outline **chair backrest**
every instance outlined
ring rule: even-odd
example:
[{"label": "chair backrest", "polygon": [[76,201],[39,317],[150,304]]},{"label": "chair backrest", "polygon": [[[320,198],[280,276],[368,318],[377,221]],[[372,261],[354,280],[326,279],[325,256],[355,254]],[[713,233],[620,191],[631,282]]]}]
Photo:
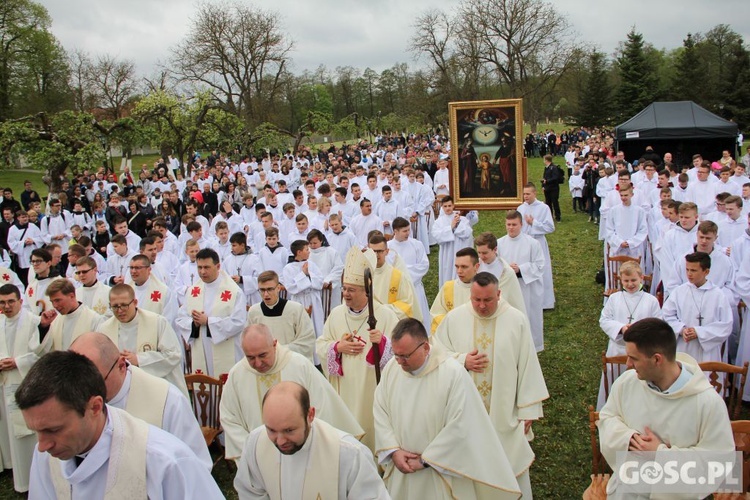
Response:
[{"label": "chair backrest", "polygon": [[589,412],[589,427],[592,456],[592,474],[594,475],[611,473],[611,471],[601,452],[598,440],[598,435],[597,422],[599,419],[599,413],[595,411],[594,405],[590,405],[588,408]]},{"label": "chair backrest", "polygon": [[187,374],[185,378],[194,413],[201,427],[208,427],[216,429],[220,429],[219,407],[225,380],[225,376],[219,379],[211,377],[207,375],[198,373],[199,374]]},{"label": "chair backrest", "polygon": [[414,219],[416,220],[410,221],[411,229],[411,233],[412,238],[417,239],[418,239],[418,222],[419,218],[418,217]]},{"label": "chair backrest", "polygon": [[627,356],[624,355],[620,356],[615,356],[607,357],[605,351],[603,351],[601,356],[602,362],[602,372],[604,376],[603,383],[605,396],[605,400],[607,400],[609,396],[609,392],[612,384],[619,376],[627,370],[626,364],[627,360]]},{"label": "chair backrest", "polygon": [[283,285],[279,284],[279,298],[282,299],[287,300],[288,298],[288,293],[286,289]]},{"label": "chair backrest", "polygon": [[441,198],[437,198],[434,200],[432,208],[433,210],[434,219],[438,218],[440,214],[440,210],[442,206],[442,196]]},{"label": "chair backrest", "polygon": [[183,371],[185,375],[192,374],[192,353],[190,343],[182,339],[184,350],[184,354]]},{"label": "chair backrest", "polygon": [[617,256],[610,255],[610,249],[608,245],[607,258],[607,284],[608,288],[604,293],[605,297],[621,290],[619,270],[622,264],[626,262],[634,262],[639,263],[640,259],[633,257],[621,255]]},{"label": "chair backrest", "polygon": [[735,451],[741,451],[743,456],[743,484],[745,492],[750,492],[750,420],[736,420],[731,422],[735,443]]},{"label": "chair backrest", "polygon": [[321,299],[323,311],[323,322],[325,322],[330,313],[331,308],[332,288],[331,284],[325,284],[321,291]]},{"label": "chair backrest", "polygon": [[737,307],[738,311],[739,319],[739,323],[740,331],[741,331],[743,324],[743,317],[747,307],[743,300],[740,300]]},{"label": "chair backrest", "polygon": [[742,405],[742,399],[748,371],[748,361],[742,367],[720,362],[703,362],[698,365],[707,375],[709,382],[726,402],[730,418],[735,421],[739,416]]}]

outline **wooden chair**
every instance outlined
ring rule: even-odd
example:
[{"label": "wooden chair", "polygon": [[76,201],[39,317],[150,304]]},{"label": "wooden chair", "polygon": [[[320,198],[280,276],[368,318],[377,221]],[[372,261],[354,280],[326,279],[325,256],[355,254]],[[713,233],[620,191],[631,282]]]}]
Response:
[{"label": "wooden chair", "polygon": [[607,264],[606,268],[607,274],[607,284],[608,288],[604,291],[604,296],[608,297],[614,293],[621,290],[621,286],[619,274],[619,270],[622,264],[626,262],[631,262],[640,263],[640,259],[623,255],[621,256],[617,256],[609,255],[609,248],[608,246]]},{"label": "wooden chair", "polygon": [[602,364],[602,372],[604,376],[604,382],[605,402],[608,398],[610,389],[612,384],[616,379],[618,377],[628,369],[626,367],[627,355],[606,357],[606,351],[603,351],[601,356]]},{"label": "wooden chair", "polygon": [[288,299],[288,293],[286,289],[283,285],[279,284],[279,298],[282,299]]},{"label": "wooden chair", "polygon": [[735,450],[742,452],[743,461],[742,468],[742,477],[743,493],[715,493],[713,497],[716,500],[736,500],[748,498],[747,493],[750,492],[750,421],[746,420],[735,420],[731,422],[735,445]]},{"label": "wooden chair", "polygon": [[183,337],[182,341],[184,349],[184,353],[183,368],[184,375],[192,374],[192,357],[191,346]]},{"label": "wooden chair", "polygon": [[433,203],[432,208],[435,221],[438,217],[439,217],[442,204],[442,197],[438,198],[436,198]]},{"label": "wooden chair", "polygon": [[416,220],[412,221],[410,220],[412,236],[414,239],[418,239],[418,222],[419,218],[417,216]]},{"label": "wooden chair", "polygon": [[719,362],[705,362],[699,363],[699,367],[706,373],[710,383],[722,397],[726,402],[729,415],[732,420],[738,419],[742,405],[742,399],[748,371],[748,362],[744,363],[743,367],[739,367],[730,364]]},{"label": "wooden chair", "polygon": [[220,422],[219,407],[224,385],[227,375],[223,375],[218,379],[209,376],[201,373],[193,373],[185,376],[186,383],[191,400],[193,411],[200,425],[207,447],[214,445],[220,450],[220,455],[214,462],[214,467],[220,460],[225,459],[224,447],[220,442],[219,438],[223,431]]},{"label": "wooden chair", "polygon": [[323,288],[321,292],[321,298],[323,310],[323,322],[325,322],[330,313],[331,308],[332,290],[332,284],[328,283],[329,284],[324,284]]},{"label": "wooden chair", "polygon": [[606,500],[606,486],[611,474],[611,469],[602,455],[598,440],[598,435],[597,422],[599,419],[599,413],[595,411],[594,406],[589,406],[589,429],[592,457],[592,464],[591,483],[583,494],[583,500]]}]

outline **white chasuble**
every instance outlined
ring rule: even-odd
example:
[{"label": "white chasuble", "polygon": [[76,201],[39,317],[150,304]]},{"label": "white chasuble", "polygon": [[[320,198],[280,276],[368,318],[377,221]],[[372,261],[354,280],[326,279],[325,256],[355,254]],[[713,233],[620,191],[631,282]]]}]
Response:
[{"label": "white chasuble", "polygon": [[111,318],[113,314],[109,306],[109,297],[110,287],[99,281],[90,287],[82,286],[76,288],[76,296],[79,301],[100,315],[106,318]]}]

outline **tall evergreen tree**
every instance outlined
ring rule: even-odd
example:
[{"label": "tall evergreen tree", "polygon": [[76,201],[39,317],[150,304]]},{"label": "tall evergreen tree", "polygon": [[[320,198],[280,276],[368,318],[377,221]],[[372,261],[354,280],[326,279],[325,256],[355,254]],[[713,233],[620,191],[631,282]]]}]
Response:
[{"label": "tall evergreen tree", "polygon": [[577,125],[593,127],[611,124],[613,116],[612,89],[609,79],[605,54],[595,51],[588,56],[588,73],[584,84],[579,95],[579,101],[576,119]]},{"label": "tall evergreen tree", "polygon": [[617,60],[617,64],[620,81],[616,96],[617,110],[621,120],[628,119],[653,102],[658,95],[659,91],[658,76],[655,68],[649,67],[645,54],[643,36],[632,28],[628,35],[621,53]]},{"label": "tall evergreen tree", "polygon": [[693,101],[702,106],[707,106],[710,104],[706,101],[705,88],[705,63],[698,53],[693,35],[688,33],[687,37],[683,42],[683,47],[676,57],[675,62],[675,72],[670,91],[671,98],[675,100],[686,100]]},{"label": "tall evergreen tree", "polygon": [[750,54],[740,41],[732,46],[729,57],[727,59],[725,83],[723,87],[724,105],[723,114],[738,123],[741,131],[750,125]]}]

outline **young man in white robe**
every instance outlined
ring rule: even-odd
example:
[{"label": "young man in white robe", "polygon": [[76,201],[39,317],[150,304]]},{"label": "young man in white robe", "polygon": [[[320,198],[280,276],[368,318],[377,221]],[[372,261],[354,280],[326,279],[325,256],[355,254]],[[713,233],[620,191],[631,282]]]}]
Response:
[{"label": "young man in white robe", "polygon": [[358,244],[357,238],[349,227],[345,227],[341,217],[336,214],[331,214],[329,218],[329,229],[324,233],[331,247],[335,249],[338,255],[343,262],[349,250],[354,246]]},{"label": "young man in white robe", "polygon": [[29,270],[32,251],[36,249],[41,248],[44,242],[40,229],[34,224],[29,223],[28,214],[24,211],[20,211],[16,217],[15,223],[9,228],[7,240],[10,251],[17,255],[18,272],[23,283],[27,284],[30,279]]},{"label": "young man in white robe", "polygon": [[[29,428],[38,433],[39,445],[34,452],[31,471],[30,498],[50,500],[61,498],[185,498],[220,499],[224,497],[203,463],[185,443],[169,433],[129,415],[123,410],[106,405],[107,390],[101,373],[89,359],[77,353],[65,351],[51,353],[40,360],[29,372],[16,393],[16,401]],[[70,432],[52,439],[48,430],[63,427]],[[118,474],[108,474],[112,467]]]},{"label": "young man in white robe", "polygon": [[417,181],[417,176],[413,169],[410,169],[408,173],[408,182],[404,189],[410,196],[413,201],[412,209],[413,211],[409,221],[417,223],[417,234],[412,236],[422,243],[425,248],[425,252],[429,255],[430,251],[430,242],[431,236],[428,221],[432,220],[433,205],[435,198],[433,191],[425,186],[424,184]]},{"label": "young man in white robe", "polygon": [[217,253],[210,249],[202,249],[196,256],[197,267],[200,280],[194,285],[188,288],[183,305],[180,309],[175,324],[175,331],[191,346],[193,373],[197,370],[217,378],[221,375],[228,372],[242,355],[239,343],[240,334],[244,326],[246,314],[246,300],[243,292],[231,278],[222,270]]},{"label": "young man in white robe", "polygon": [[453,199],[449,196],[445,196],[441,201],[441,208],[440,215],[431,227],[430,232],[439,245],[439,287],[447,281],[455,278],[454,260],[456,252],[467,247],[473,247],[473,229],[467,218],[454,209]]},{"label": "young man in white robe", "polygon": [[247,236],[241,232],[236,232],[230,237],[231,253],[226,256],[222,262],[224,270],[229,274],[232,279],[243,290],[248,305],[252,305],[260,302],[260,296],[258,292],[258,276],[262,270],[261,262],[258,256],[252,253],[250,249],[247,245]]},{"label": "young man in white robe", "polygon": [[637,258],[642,261],[645,255],[645,247],[648,234],[647,215],[642,208],[632,204],[633,188],[623,188],[618,191],[621,203],[611,209],[607,218],[606,239],[608,246],[608,252],[607,257],[623,255]]},{"label": "young man in white robe", "polygon": [[310,255],[309,260],[317,266],[323,276],[323,290],[330,290],[330,300],[329,304],[323,304],[324,312],[324,322],[331,309],[341,304],[341,278],[343,271],[343,259],[334,248],[329,245],[325,236],[320,230],[314,229],[307,235],[307,240],[310,245]]},{"label": "young man in white robe", "polygon": [[108,318],[112,316],[112,312],[109,307],[109,295],[110,287],[98,280],[98,267],[96,262],[93,258],[87,257],[82,257],[77,260],[76,265],[75,278],[81,285],[76,290],[76,296],[79,301],[103,317]]},{"label": "young man in white robe", "polygon": [[497,243],[498,254],[508,262],[511,269],[517,276],[523,297],[535,347],[538,352],[544,349],[543,322],[543,291],[546,284],[543,280],[544,256],[539,243],[533,238],[522,233],[522,215],[516,211],[506,213],[506,235],[499,239]]},{"label": "young man in white robe", "polygon": [[311,404],[315,407],[319,417],[331,425],[360,439],[364,432],[337,393],[307,358],[286,348],[274,338],[270,329],[264,324],[254,324],[245,328],[242,337],[242,347],[245,359],[241,360],[233,367],[225,384],[220,407],[220,416],[226,439],[226,455],[227,459],[239,460],[246,438],[253,430],[262,424],[261,415],[262,400],[269,389],[283,381],[295,382],[306,388],[311,397]]},{"label": "young man in white robe", "polygon": [[177,317],[178,309],[178,303],[171,290],[168,286],[156,277],[151,271],[151,263],[147,256],[141,255],[135,255],[130,262],[130,280],[126,280],[126,283],[132,286],[141,309],[155,313],[164,316],[172,325]]},{"label": "young man in white robe", "polygon": [[48,250],[43,248],[32,250],[30,261],[32,268],[28,276],[28,285],[25,290],[23,307],[35,314],[39,315],[46,311],[52,310],[52,305],[45,291],[53,281],[60,278],[59,274],[52,264],[52,256]]},{"label": "young man in white robe", "polygon": [[387,365],[375,393],[374,409],[377,462],[385,469],[386,484],[392,498],[411,498],[417,491],[420,498],[441,499],[455,498],[492,499],[518,499],[523,489],[519,487],[512,463],[471,378],[464,367],[447,353],[439,342],[431,344],[425,326],[413,319],[403,319],[395,327],[393,345],[395,359]]},{"label": "young man in white robe", "polygon": [[674,275],[674,263],[687,254],[692,252],[697,240],[698,222],[698,210],[696,204],[689,202],[684,202],[679,207],[678,212],[679,222],[670,230],[664,236],[660,242],[657,254],[660,260],[660,268],[665,298],[673,291],[674,285],[677,281]]},{"label": "young man in white robe", "polygon": [[42,344],[39,349],[39,356],[53,350],[67,350],[74,339],[83,333],[90,331],[95,331],[104,320],[104,318],[77,300],[75,286],[66,279],[58,278],[48,286],[45,292],[53,306],[53,308],[42,313],[40,319],[40,330],[43,334]]},{"label": "young man in white robe", "polygon": [[15,405],[14,396],[15,390],[21,382],[36,358],[34,352],[39,348],[39,317],[22,307],[23,302],[20,291],[14,284],[4,284],[0,289],[0,357],[0,384],[2,400],[0,404],[0,465],[4,469],[13,469],[13,482],[15,491],[23,493],[29,490],[29,474],[36,441],[36,435],[26,427],[21,414]]},{"label": "young man in white robe", "polygon": [[360,203],[360,215],[354,217],[348,227],[357,238],[357,244],[362,248],[367,248],[367,237],[370,232],[374,230],[382,231],[382,219],[373,213],[372,202],[368,199],[364,198]]},{"label": "young man in white robe", "polygon": [[321,298],[321,293],[324,277],[316,265],[309,261],[310,252],[309,243],[305,240],[298,240],[292,243],[290,250],[294,257],[285,267],[280,277],[281,283],[287,290],[288,299],[301,303],[311,317],[317,338],[321,335],[323,324],[323,312]]},{"label": "young man in white robe", "polygon": [[548,244],[546,239],[546,235],[555,232],[555,225],[550,208],[547,204],[538,200],[536,189],[533,183],[527,183],[523,189],[523,195],[524,203],[518,206],[517,211],[522,214],[524,223],[523,228],[523,233],[531,236],[539,242],[545,257],[544,280],[545,285],[544,292],[543,309],[554,309],[555,301],[555,297],[553,284],[551,258]]},{"label": "young man in white robe", "polygon": [[258,277],[258,289],[263,300],[249,308],[246,325],[263,324],[270,329],[274,337],[283,346],[294,352],[298,353],[314,364],[315,332],[311,318],[303,306],[298,302],[280,298],[279,276],[273,271],[268,270],[261,273]]},{"label": "young man in white robe", "polygon": [[[599,326],[609,339],[606,354],[609,357],[625,355],[625,343],[622,336],[634,322],[646,318],[653,317],[661,319],[662,315],[661,307],[657,299],[642,288],[642,269],[636,262],[625,262],[619,269],[620,279],[623,289],[612,294],[605,303],[600,315]],[[604,374],[602,374],[597,404],[597,411],[601,410],[606,401],[604,386]],[[618,370],[613,370],[613,375],[618,375]],[[620,372],[624,371],[626,367],[622,366]]]},{"label": "young man in white robe", "polygon": [[319,418],[316,398],[300,384],[293,382],[281,382],[269,390],[263,399],[261,409],[263,426],[253,429],[244,444],[234,485],[241,499],[282,498],[294,498],[359,499],[386,500],[391,498],[372,459],[371,452],[353,436]]},{"label": "young man in white robe", "polygon": [[401,270],[390,264],[387,260],[389,249],[385,238],[382,233],[372,234],[369,240],[368,246],[376,254],[376,267],[373,273],[373,290],[376,300],[382,304],[392,309],[399,319],[412,317],[422,321],[422,314],[418,304],[411,279],[410,274]]},{"label": "young man in white robe", "polygon": [[106,274],[108,277],[108,285],[114,285],[124,283],[129,272],[130,260],[138,253],[129,250],[125,238],[121,235],[117,234],[112,237],[111,243],[114,249],[114,253],[107,257],[107,265]]},{"label": "young man in white robe", "polygon": [[107,392],[107,404],[126,411],[130,414],[173,435],[189,446],[210,473],[213,463],[184,386],[182,390],[166,380],[147,371],[130,362],[127,355],[121,352],[113,339],[105,333],[87,332],[77,338],[71,345],[70,350],[85,356],[93,362],[105,380]]},{"label": "young man in white robe", "polygon": [[494,234],[490,232],[485,232],[476,237],[474,242],[479,259],[479,268],[476,272],[489,272],[496,276],[499,282],[499,287],[503,298],[513,307],[517,309],[527,316],[526,308],[518,277],[510,267],[510,264],[498,255],[497,244],[498,240]]},{"label": "young man in white robe", "polygon": [[716,210],[714,185],[713,182],[718,182],[718,179],[711,175],[711,168],[708,162],[704,160],[697,168],[697,180],[690,180],[686,195],[686,200],[696,204],[701,221],[710,213]]},{"label": "young man in white robe", "polygon": [[383,234],[393,235],[392,222],[396,217],[401,216],[402,210],[399,204],[393,197],[393,193],[392,188],[388,185],[382,186],[382,193],[380,202],[375,207],[374,213],[382,220],[382,226],[381,230]]},{"label": "young man in white robe", "polygon": [[70,230],[72,224],[72,215],[66,210],[62,210],[60,199],[52,199],[48,201],[49,209],[49,215],[41,220],[40,226],[40,230],[43,240],[46,245],[53,243],[60,245],[63,257],[64,267],[67,267],[67,255],[69,243],[72,236]]},{"label": "young man in white robe", "polygon": [[200,249],[198,241],[190,238],[185,244],[184,254],[188,257],[185,261],[180,263],[175,274],[173,285],[173,290],[177,296],[178,306],[182,307],[187,289],[195,283],[198,279],[197,265],[195,260],[196,256]]},{"label": "young man in white robe", "polygon": [[677,338],[677,350],[688,354],[698,362],[711,361],[726,362],[726,353],[722,355],[722,347],[731,334],[733,318],[729,302],[722,290],[714,286],[707,278],[711,268],[711,257],[702,251],[685,255],[687,282],[677,287],[663,305],[663,318],[672,328]]},{"label": "young man in white robe", "polygon": [[[480,395],[506,452],[524,498],[532,498],[529,469],[534,459],[534,454],[527,441],[534,437],[531,431],[532,422],[543,417],[542,401],[549,397],[528,324],[525,315],[511,306],[502,298],[497,279],[493,274],[485,272],[476,275],[472,280],[470,291],[470,302],[456,308],[448,314],[436,332],[436,340],[467,369]],[[514,384],[505,386],[504,381],[513,380]]]},{"label": "young man in white robe", "polygon": [[278,274],[281,275],[285,266],[287,265],[290,253],[287,247],[283,246],[279,241],[279,230],[275,227],[265,228],[265,244],[261,247],[258,253],[263,270],[272,270]]},{"label": "young man in white robe", "polygon": [[[624,335],[629,370],[622,374],[613,385],[608,399],[601,411],[598,424],[600,448],[603,456],[614,470],[606,487],[608,498],[618,498],[624,495],[621,489],[624,485],[619,479],[618,453],[643,451],[648,452],[672,450],[695,458],[694,450],[718,452],[734,452],[735,444],[726,405],[700,369],[696,360],[684,353],[677,353],[676,335],[669,324],[657,318],[647,318],[633,323]],[[696,493],[689,498],[701,498],[710,494],[712,490],[703,495]]]},{"label": "young man in white robe", "polygon": [[393,311],[375,300],[373,304],[376,323],[374,330],[368,327],[368,299],[365,289],[364,275],[366,267],[372,272],[376,264],[375,254],[369,248],[364,252],[354,246],[348,253],[343,274],[343,304],[332,310],[323,328],[323,335],[316,340],[316,352],[322,364],[324,375],[342,398],[365,432],[363,441],[370,449],[374,449],[374,426],[372,406],[376,382],[374,366],[377,357],[374,350],[378,349],[381,370],[391,358],[390,333],[398,320]]},{"label": "young man in white robe", "polygon": [[456,279],[446,281],[440,289],[434,301],[430,310],[432,320],[430,332],[434,334],[442,321],[449,312],[459,306],[469,302],[472,280],[479,270],[479,259],[477,251],[470,247],[459,250],[456,254],[454,267],[457,275]]},{"label": "young man in white robe", "polygon": [[734,241],[741,236],[747,226],[746,218],[743,215],[743,201],[741,197],[737,196],[730,196],[725,201],[725,212],[727,216],[722,222],[718,223],[719,229],[717,243],[721,246],[728,249],[731,255],[731,246]]},{"label": "young man in white robe", "polygon": [[187,396],[188,394],[183,372],[181,339],[178,338],[171,325],[164,316],[139,308],[139,302],[134,291],[129,285],[121,284],[112,288],[109,294],[109,304],[114,313],[113,317],[102,323],[97,331],[104,333],[121,349],[122,355],[127,361],[152,375],[167,380]]},{"label": "young man in white robe", "polygon": [[392,222],[394,237],[387,242],[389,252],[399,256],[408,270],[413,286],[417,304],[420,310],[423,324],[429,330],[432,321],[429,305],[422,280],[429,270],[429,260],[421,242],[411,237],[411,224],[405,217],[398,217]]}]

